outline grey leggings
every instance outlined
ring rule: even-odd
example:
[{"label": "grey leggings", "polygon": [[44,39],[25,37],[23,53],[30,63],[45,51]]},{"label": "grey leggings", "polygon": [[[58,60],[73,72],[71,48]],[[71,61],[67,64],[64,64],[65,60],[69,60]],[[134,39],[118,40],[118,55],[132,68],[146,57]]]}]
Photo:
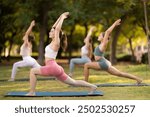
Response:
[{"label": "grey leggings", "polygon": [[91,60],[89,57],[85,56],[84,56],[80,58],[72,58],[70,62],[70,73],[72,73],[74,69],[75,64],[84,64],[92,61]]}]

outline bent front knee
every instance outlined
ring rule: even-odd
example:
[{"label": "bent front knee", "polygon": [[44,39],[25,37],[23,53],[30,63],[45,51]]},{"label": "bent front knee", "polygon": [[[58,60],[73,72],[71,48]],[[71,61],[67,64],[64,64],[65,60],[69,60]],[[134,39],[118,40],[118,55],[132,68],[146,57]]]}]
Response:
[{"label": "bent front knee", "polygon": [[13,67],[18,68],[18,64],[16,62],[15,64],[14,62]]},{"label": "bent front knee", "polygon": [[70,63],[74,63],[74,59],[72,59],[71,58]]},{"label": "bent front knee", "polygon": [[85,66],[83,67],[88,69],[89,68],[89,64],[87,63],[86,63],[83,65]]},{"label": "bent front knee", "polygon": [[31,74],[35,74],[35,70],[36,72],[35,68],[32,68],[30,71]]}]

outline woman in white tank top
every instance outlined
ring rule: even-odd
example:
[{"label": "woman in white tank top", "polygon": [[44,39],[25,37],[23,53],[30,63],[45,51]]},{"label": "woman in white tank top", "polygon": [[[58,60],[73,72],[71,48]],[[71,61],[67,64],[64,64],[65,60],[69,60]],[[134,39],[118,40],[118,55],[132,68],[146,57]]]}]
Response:
[{"label": "woman in white tank top", "polygon": [[[61,66],[57,64],[55,60],[59,49],[61,45],[62,41],[64,45],[62,46],[64,50],[65,50],[67,46],[67,41],[65,40],[66,41],[61,40],[64,38],[62,38],[64,34],[62,33],[61,29],[64,19],[68,18],[69,12],[65,12],[59,17],[53,26],[50,32],[49,31],[49,36],[52,40],[49,45],[46,46],[45,51],[45,61],[46,65],[39,68],[32,68],[30,72],[30,90],[28,94],[26,95],[31,96],[32,96],[36,95],[35,91],[36,85],[36,75],[49,76],[53,76],[55,77],[62,82],[70,85],[81,86],[89,87],[90,89],[90,93],[93,93],[96,89],[97,87],[94,85],[89,83],[82,80],[75,80],[71,78],[66,74]],[[43,85],[44,87],[44,84]]]},{"label": "woman in white tank top", "polygon": [[35,59],[31,57],[32,49],[32,41],[34,40],[34,36],[29,34],[32,32],[32,29],[35,25],[35,21],[33,20],[30,25],[25,34],[23,38],[23,42],[24,41],[20,49],[20,55],[22,56],[23,60],[15,63],[13,65],[11,77],[12,78],[7,81],[14,81],[15,79],[15,77],[17,70],[18,67],[40,67],[40,66]]},{"label": "woman in white tank top", "polygon": [[73,58],[70,60],[69,71],[69,76],[72,77],[74,69],[75,64],[80,64],[84,65],[86,63],[91,62],[91,60],[93,52],[91,41],[91,36],[94,29],[94,27],[92,26],[89,31],[85,39],[84,38],[84,43],[85,43],[83,47],[82,45],[81,52],[81,58]]}]

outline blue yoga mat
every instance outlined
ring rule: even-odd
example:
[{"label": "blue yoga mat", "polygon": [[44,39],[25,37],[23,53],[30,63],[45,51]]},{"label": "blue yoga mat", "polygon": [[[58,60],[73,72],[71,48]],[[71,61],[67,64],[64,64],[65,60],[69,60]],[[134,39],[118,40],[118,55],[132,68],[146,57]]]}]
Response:
[{"label": "blue yoga mat", "polygon": [[[67,92],[36,92],[36,96],[33,97],[47,97],[45,96],[49,97],[47,96],[52,97],[75,97],[90,96],[103,96],[103,92],[99,91],[96,91],[92,94],[87,94],[90,93],[86,91],[78,92],[69,92],[65,91]],[[29,92],[10,92],[8,93],[4,96],[17,97],[32,97],[30,96],[25,95]]]}]

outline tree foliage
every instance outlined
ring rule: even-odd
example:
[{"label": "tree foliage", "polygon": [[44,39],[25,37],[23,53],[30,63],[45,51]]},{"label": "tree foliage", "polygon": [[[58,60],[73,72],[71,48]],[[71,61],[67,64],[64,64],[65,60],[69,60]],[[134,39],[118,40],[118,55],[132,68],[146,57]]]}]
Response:
[{"label": "tree foliage", "polygon": [[[34,31],[38,37],[37,37],[34,47],[40,47],[37,49],[35,48],[34,50],[39,53],[39,61],[42,62],[44,53],[44,46],[49,43],[48,34],[51,27],[60,14],[66,11],[70,11],[70,17],[64,22],[63,27],[68,36],[69,47],[68,51],[71,58],[71,54],[74,50],[78,50],[81,46],[86,35],[90,25],[94,25],[98,27],[102,27],[97,31],[105,31],[116,19],[121,18],[122,22],[121,26],[116,29],[112,32],[112,40],[110,48],[111,52],[111,60],[115,60],[116,56],[117,46],[121,46],[121,43],[124,43],[123,39],[128,38],[133,35],[137,35],[131,39],[135,42],[137,37],[143,37],[143,32],[146,33],[143,7],[143,2],[140,0],[36,0],[0,0],[0,32],[1,30],[0,37],[0,51],[1,55],[6,48],[9,48],[11,50],[14,45],[21,45],[22,41],[21,40],[23,34],[29,25],[32,19],[36,19],[36,26],[34,29]],[[147,12],[150,13],[150,3],[148,0],[147,5]],[[147,21],[150,27],[150,20]],[[148,14],[148,19],[150,19],[149,16]],[[61,56],[61,51],[60,54]],[[111,61],[114,62],[116,61]]]}]

